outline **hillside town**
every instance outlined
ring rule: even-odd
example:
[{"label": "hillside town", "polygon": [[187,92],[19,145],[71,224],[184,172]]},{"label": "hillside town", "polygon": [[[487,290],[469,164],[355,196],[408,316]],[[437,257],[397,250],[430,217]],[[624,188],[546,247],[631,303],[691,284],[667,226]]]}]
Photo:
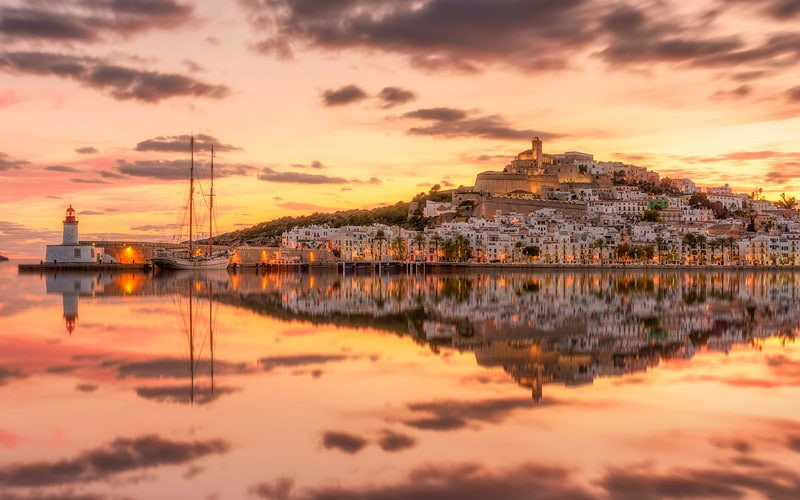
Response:
[{"label": "hillside town", "polygon": [[321,226],[297,227],[282,233],[282,248],[289,250],[317,249],[330,251],[337,260],[347,262],[393,261],[571,265],[657,265],[792,266],[800,264],[800,218],[794,197],[784,195],[776,202],[765,200],[759,187],[748,193],[737,193],[728,185],[699,187],[689,178],[664,178],[647,168],[618,162],[597,161],[592,154],[573,152],[552,154],[542,153],[542,141],[535,137],[531,148],[518,154],[503,170],[478,173],[474,185],[441,192],[438,186],[416,197],[408,212],[413,229],[380,224],[337,227]]}]

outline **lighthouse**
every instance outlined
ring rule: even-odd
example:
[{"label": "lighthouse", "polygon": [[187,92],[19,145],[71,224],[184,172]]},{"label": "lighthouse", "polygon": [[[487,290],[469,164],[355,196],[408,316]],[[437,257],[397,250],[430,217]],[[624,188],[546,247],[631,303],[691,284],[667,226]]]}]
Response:
[{"label": "lighthouse", "polygon": [[63,234],[62,245],[79,245],[78,222],[76,216],[76,212],[71,203],[66,211],[66,215],[63,224]]},{"label": "lighthouse", "polygon": [[95,264],[103,260],[103,250],[90,244],[81,244],[79,238],[77,212],[71,204],[66,210],[66,214],[63,220],[63,230],[62,243],[59,245],[47,245],[46,252],[46,261],[50,264]]}]

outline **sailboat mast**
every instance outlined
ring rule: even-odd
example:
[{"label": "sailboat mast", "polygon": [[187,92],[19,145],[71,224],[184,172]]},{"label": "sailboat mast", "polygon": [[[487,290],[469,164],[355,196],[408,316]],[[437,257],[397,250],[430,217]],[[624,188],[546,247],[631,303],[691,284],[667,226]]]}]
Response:
[{"label": "sailboat mast", "polygon": [[211,149],[211,175],[209,211],[209,258],[213,253],[213,234],[212,236],[213,214],[214,190],[214,154],[213,143]]},{"label": "sailboat mast", "polygon": [[193,159],[194,147],[194,138],[192,134],[190,142],[191,152],[190,175],[190,187],[189,210],[189,253],[191,258],[193,255],[193,213],[194,205],[193,201],[194,185],[194,163]]}]

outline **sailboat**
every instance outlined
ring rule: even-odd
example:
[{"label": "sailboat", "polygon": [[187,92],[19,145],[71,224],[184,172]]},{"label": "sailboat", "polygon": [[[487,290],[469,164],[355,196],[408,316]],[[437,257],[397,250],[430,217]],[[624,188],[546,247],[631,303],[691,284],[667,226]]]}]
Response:
[{"label": "sailboat", "polygon": [[202,270],[227,269],[233,254],[229,249],[225,249],[214,251],[213,242],[213,227],[214,173],[214,152],[212,144],[211,151],[211,179],[209,199],[209,245],[207,253],[203,253],[201,249],[194,246],[193,237],[194,191],[194,138],[192,135],[191,142],[190,183],[189,198],[189,233],[188,250],[162,249],[156,249],[152,260],[153,264],[163,269]]}]

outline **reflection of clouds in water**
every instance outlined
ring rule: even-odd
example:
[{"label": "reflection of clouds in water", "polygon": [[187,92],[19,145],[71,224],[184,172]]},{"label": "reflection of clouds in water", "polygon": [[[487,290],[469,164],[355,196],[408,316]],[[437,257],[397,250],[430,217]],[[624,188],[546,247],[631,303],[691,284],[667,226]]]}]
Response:
[{"label": "reflection of clouds in water", "polygon": [[352,454],[358,453],[362,448],[368,444],[367,440],[357,435],[336,431],[327,431],[323,433],[322,442],[323,447],[327,449],[333,449],[341,451],[345,453]]},{"label": "reflection of clouds in water", "polygon": [[282,477],[272,481],[261,483],[253,486],[248,490],[251,494],[264,499],[271,500],[286,500],[290,498],[290,495],[294,487],[294,480],[290,478]]},{"label": "reflection of clouds in water", "polygon": [[3,386],[9,383],[9,381],[16,379],[17,380],[26,378],[28,375],[20,370],[18,369],[11,369],[3,367],[0,367],[0,386]]},{"label": "reflection of clouds in water", "polygon": [[515,398],[502,398],[477,401],[443,400],[409,404],[407,408],[413,412],[428,413],[426,417],[404,419],[403,423],[408,426],[423,430],[448,431],[461,429],[467,427],[471,423],[499,423],[515,411],[553,405],[562,403],[555,401],[546,401],[537,403],[530,400]]},{"label": "reflection of clouds in water", "polygon": [[410,436],[392,431],[387,429],[382,431],[378,444],[386,452],[397,452],[412,447],[416,444],[416,440]]},{"label": "reflection of clouds in water", "polygon": [[185,464],[212,454],[221,454],[229,451],[229,446],[224,440],[192,441],[178,441],[167,439],[154,435],[149,435],[136,438],[117,438],[106,446],[85,451],[70,459],[12,464],[0,467],[0,484],[10,487],[34,487],[75,483],[83,483],[108,479],[119,474],[170,465]]},{"label": "reflection of clouds in water", "polygon": [[300,354],[296,355],[288,355],[267,357],[259,359],[258,363],[266,372],[280,367],[296,367],[300,366],[324,364],[340,362],[350,359],[357,359],[357,357],[339,354]]},{"label": "reflection of clouds in water", "polygon": [[[170,378],[174,379],[191,378],[188,359],[172,358],[159,358],[154,360],[140,361],[112,360],[100,364],[105,367],[116,367],[119,378]],[[246,364],[215,360],[214,365],[214,372],[219,375],[245,374],[254,372],[254,368]],[[194,369],[196,373],[210,373],[211,364],[209,360],[195,360]]]},{"label": "reflection of clouds in water", "polygon": [[188,404],[193,403],[201,405],[213,402],[221,396],[232,394],[239,391],[239,389],[230,387],[216,387],[212,390],[210,386],[197,387],[193,387],[189,385],[181,385],[179,386],[137,387],[136,392],[139,397],[161,403],[165,403]]}]

